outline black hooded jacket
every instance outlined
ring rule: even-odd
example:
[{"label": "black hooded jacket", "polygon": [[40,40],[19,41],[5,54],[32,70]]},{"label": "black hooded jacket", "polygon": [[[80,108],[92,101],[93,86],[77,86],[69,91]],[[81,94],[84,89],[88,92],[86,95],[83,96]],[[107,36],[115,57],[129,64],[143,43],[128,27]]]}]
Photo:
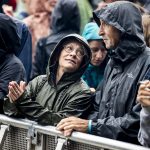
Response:
[{"label": "black hooded jacket", "polygon": [[77,2],[76,0],[59,0],[55,7],[53,12],[52,15],[52,20],[51,27],[52,33],[47,37],[40,40],[39,41],[37,44],[36,51],[35,62],[33,65],[32,77],[34,77],[38,75],[41,75],[46,73],[46,69],[48,61],[50,54],[58,42],[65,36],[72,33],[79,33],[80,31],[80,15],[78,7]]},{"label": "black hooded jacket", "polygon": [[[20,98],[14,104],[10,103],[9,99],[5,99],[4,108],[5,114],[10,116],[15,115],[19,112],[20,113],[29,119],[36,121],[41,124],[46,125],[54,125],[59,122],[63,118],[67,118],[65,117],[72,116],[85,117],[87,111],[90,106],[91,102],[91,93],[89,88],[85,82],[81,78],[90,61],[91,53],[90,49],[86,43],[81,36],[74,34],[70,34],[62,39],[56,46],[50,57],[47,70],[47,75],[41,75],[33,79],[28,85],[26,90]],[[80,66],[75,72],[69,73],[65,73],[58,82],[56,85],[56,72],[58,65],[58,61],[64,42],[69,39],[73,39],[78,41],[84,45],[86,53]]]},{"label": "black hooded jacket", "polygon": [[137,138],[139,127],[140,118],[139,115],[141,108],[140,104],[136,104],[136,98],[138,86],[139,81],[150,78],[148,73],[150,73],[150,49],[146,45],[144,41],[144,36],[143,36],[141,16],[139,11],[132,3],[128,2],[114,2],[100,10],[95,11],[93,14],[94,18],[98,25],[100,24],[100,19],[120,30],[121,34],[120,42],[116,48],[112,50],[108,50],[108,54],[110,57],[110,61],[109,61],[104,74],[104,80],[96,94],[94,105],[94,112],[88,117],[93,120],[92,127],[93,134],[118,140],[134,143],[138,143]]},{"label": "black hooded jacket", "polygon": [[4,97],[8,94],[8,85],[10,81],[15,81],[19,82],[21,80],[25,80],[25,76],[26,76],[24,67],[23,66],[21,62],[15,55],[19,55],[17,54],[20,53],[20,38],[17,33],[18,33],[17,27],[16,25],[11,18],[3,14],[0,14],[0,111],[2,114],[2,109],[3,101]]}]

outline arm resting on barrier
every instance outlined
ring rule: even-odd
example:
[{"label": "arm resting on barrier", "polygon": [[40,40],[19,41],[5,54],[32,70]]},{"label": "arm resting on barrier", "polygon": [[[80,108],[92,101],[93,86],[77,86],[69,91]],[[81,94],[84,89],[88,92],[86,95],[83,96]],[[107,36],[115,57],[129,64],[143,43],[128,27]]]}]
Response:
[{"label": "arm resting on barrier", "polygon": [[132,109],[133,110],[129,113],[126,113],[124,116],[116,118],[114,116],[110,116],[106,118],[102,119],[98,119],[97,121],[93,122],[92,123],[92,134],[97,135],[108,138],[124,141],[132,143],[138,144],[137,141],[137,137],[139,128],[140,118],[140,112],[141,108],[140,104],[136,104]]},{"label": "arm resting on barrier", "polygon": [[[115,118],[112,116],[109,117],[104,119],[99,119],[96,121],[92,121],[91,133],[95,135],[114,139],[119,140],[131,142],[135,142],[137,138],[139,126],[139,113],[141,109],[140,106],[140,104],[137,104],[133,109],[131,113],[129,114],[127,114],[122,117]],[[57,129],[61,131],[67,136],[71,135],[71,132],[74,130],[81,132],[88,132],[88,130],[89,120],[86,120],[74,117],[70,117],[65,119],[64,119],[57,125]]]},{"label": "arm resting on barrier", "polygon": [[81,132],[88,132],[89,130],[90,127],[91,129],[91,120],[80,119],[80,118],[75,117],[71,116],[73,117],[69,117],[61,120],[57,125],[57,130],[62,131],[65,137],[66,136],[70,136],[74,129],[75,130]]}]

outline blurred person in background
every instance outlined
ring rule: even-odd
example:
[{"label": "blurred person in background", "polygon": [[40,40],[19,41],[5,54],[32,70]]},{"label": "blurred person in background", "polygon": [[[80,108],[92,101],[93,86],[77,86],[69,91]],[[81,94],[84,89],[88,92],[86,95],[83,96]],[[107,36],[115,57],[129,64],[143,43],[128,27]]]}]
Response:
[{"label": "blurred person in background", "polygon": [[0,45],[0,113],[3,113],[3,104],[4,98],[8,93],[8,88],[9,82],[13,80],[19,83],[21,80],[26,81],[26,75],[25,70],[22,63],[21,62],[16,56],[21,53],[21,40],[19,36],[18,35],[18,30],[17,26],[13,20],[8,16],[3,14],[0,14],[0,42],[1,40]]},{"label": "blurred person in background", "polygon": [[50,26],[51,20],[51,14],[55,5],[57,2],[57,0],[24,0],[27,8],[28,16],[29,17],[24,18],[23,21],[29,28],[32,36],[32,62],[34,62],[34,59],[36,51],[36,46],[39,39],[48,36],[51,32]]},{"label": "blurred person in background", "polygon": [[83,30],[85,25],[92,20],[92,15],[93,9],[89,1],[87,0],[76,0],[78,5],[80,16],[81,20],[80,18],[80,34],[82,34]]},{"label": "blurred person in background", "polygon": [[[5,5],[9,2],[8,1],[4,1],[4,2],[1,6],[0,4],[0,8],[3,8],[4,11],[2,12],[4,13],[8,16],[10,16],[12,20],[16,23],[17,28],[17,32],[21,40],[20,47],[20,49],[18,53],[16,53],[16,56],[20,59],[24,66],[26,72],[27,82],[29,81],[31,76],[32,60],[32,41],[30,32],[27,26],[21,21],[17,19],[13,16],[13,10],[10,14],[7,8],[5,7],[8,7],[12,8],[12,6]],[[7,9],[5,11],[4,7],[5,8]]]},{"label": "blurred person in background", "polygon": [[15,0],[1,0],[0,5],[1,6],[3,6],[3,10],[2,7],[0,12],[3,13],[3,12],[10,16],[13,16],[13,13],[16,9],[17,5],[17,1]]},{"label": "blurred person in background", "polygon": [[82,35],[88,42],[91,50],[92,56],[90,64],[86,70],[82,77],[84,81],[88,84],[92,91],[95,92],[95,90],[100,83],[103,78],[105,68],[108,60],[106,56],[107,56],[107,51],[105,47],[105,45],[103,41],[102,36],[100,36],[98,35],[99,29],[98,25],[94,22],[87,23],[83,31]]}]

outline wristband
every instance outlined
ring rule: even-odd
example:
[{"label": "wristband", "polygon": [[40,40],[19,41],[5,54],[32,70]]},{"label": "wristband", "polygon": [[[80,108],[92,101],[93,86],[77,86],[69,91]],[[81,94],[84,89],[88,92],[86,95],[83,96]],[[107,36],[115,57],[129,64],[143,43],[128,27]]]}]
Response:
[{"label": "wristband", "polygon": [[89,120],[88,125],[88,133],[91,134],[92,132],[92,120]]}]

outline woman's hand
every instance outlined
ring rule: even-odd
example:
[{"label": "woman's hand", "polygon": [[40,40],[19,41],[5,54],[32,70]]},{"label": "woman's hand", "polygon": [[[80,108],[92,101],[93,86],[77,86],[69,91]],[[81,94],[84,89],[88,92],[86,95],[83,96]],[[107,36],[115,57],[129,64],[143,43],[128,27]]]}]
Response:
[{"label": "woman's hand", "polygon": [[20,81],[20,84],[19,84],[15,81],[11,81],[9,84],[8,88],[9,90],[8,96],[10,100],[14,102],[23,94],[25,90],[26,84],[24,81]]}]

